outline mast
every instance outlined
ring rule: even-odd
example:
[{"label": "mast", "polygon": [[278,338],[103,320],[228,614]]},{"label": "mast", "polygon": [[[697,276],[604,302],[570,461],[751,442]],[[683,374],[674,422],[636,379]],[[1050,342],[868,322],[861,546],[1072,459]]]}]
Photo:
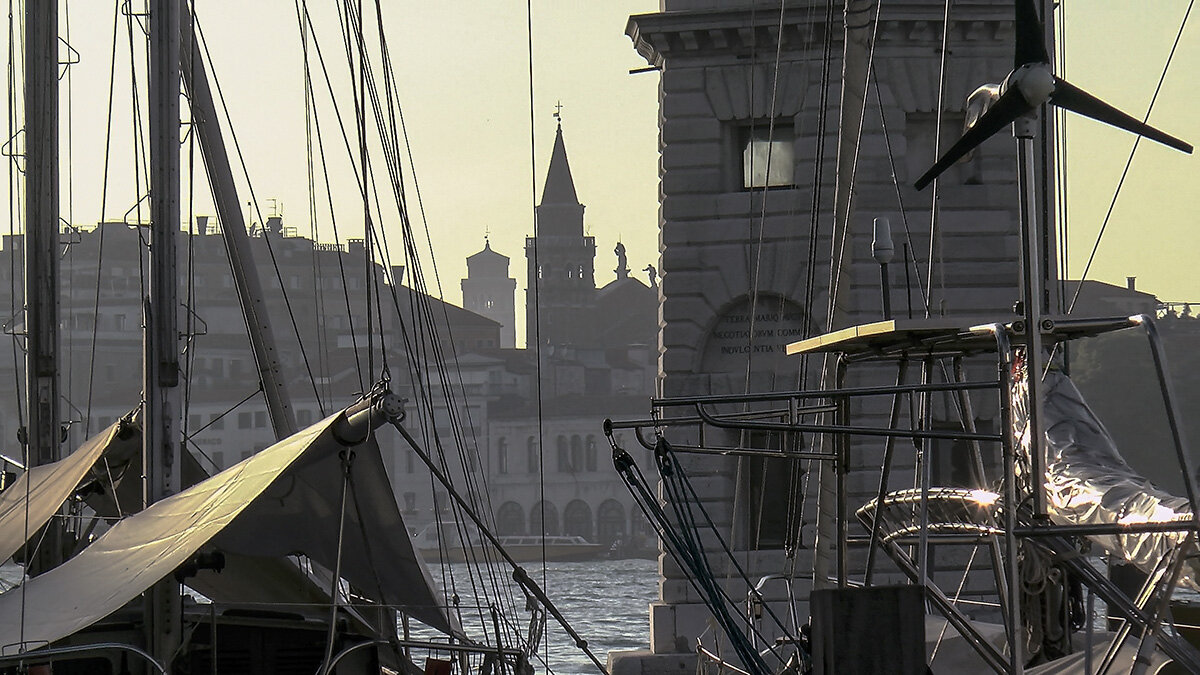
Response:
[{"label": "mast", "polygon": [[[177,235],[180,229],[180,121],[179,0],[153,0],[150,9],[150,32],[149,117],[151,172],[150,281],[149,297],[144,305],[143,364],[144,423],[143,456],[145,470],[144,499],[146,506],[181,491],[180,402],[179,329],[177,319]],[[171,575],[154,585],[147,595],[146,625],[149,631],[148,650],[158,662],[168,667],[181,639],[181,601],[179,585]]]},{"label": "mast", "polygon": [[[27,433],[28,451],[27,466],[44,465],[58,460],[62,435],[59,411],[58,361],[59,269],[58,257],[59,205],[58,147],[57,2],[29,2],[25,8],[26,31],[25,52],[25,130],[27,142],[25,241],[26,314],[28,343],[26,359],[26,395],[29,407]],[[48,526],[46,537],[29,564],[32,576],[47,570],[63,562],[65,533],[61,519],[54,519]]]},{"label": "mast", "polygon": [[297,431],[293,407],[283,383],[282,370],[257,269],[252,263],[249,239],[242,214],[235,184],[203,61],[197,47],[191,15],[186,6],[186,0],[178,0],[180,30],[185,48],[180,51],[183,80],[190,97],[192,121],[199,140],[202,154],[218,214],[235,285],[267,405],[269,416],[276,438],[281,440]]}]

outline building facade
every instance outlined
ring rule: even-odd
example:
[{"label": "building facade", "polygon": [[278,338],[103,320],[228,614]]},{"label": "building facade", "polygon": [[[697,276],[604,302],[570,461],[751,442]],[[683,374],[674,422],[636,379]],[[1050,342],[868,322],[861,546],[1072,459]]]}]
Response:
[{"label": "building facade", "polygon": [[[943,101],[939,107],[939,58],[943,29],[941,6],[923,2],[884,3],[872,59],[879,87],[869,86],[857,158],[852,207],[844,230],[834,232],[835,175],[844,27],[841,12],[827,18],[822,3],[775,5],[704,0],[663,0],[660,13],[631,17],[626,30],[636,49],[660,74],[661,318],[659,372],[663,396],[782,391],[818,385],[823,364],[786,358],[784,347],[802,337],[880,319],[879,267],[871,258],[872,219],[887,216],[897,232],[891,303],[896,313],[979,315],[1011,316],[1018,280],[1015,154],[1011,140],[1000,138],[985,143],[970,160],[943,175],[935,212],[928,192],[918,194],[910,185],[934,161],[934,138],[940,117],[946,144],[961,130],[965,98],[979,85],[1005,76],[1011,67],[1012,7],[980,1],[958,3],[947,31],[954,58],[947,63]],[[705,485],[699,498],[754,580],[763,575],[812,568],[818,470],[783,460],[687,457],[684,464],[693,481]],[[713,620],[673,560],[664,555],[659,599],[650,609],[650,654],[631,655],[643,672],[667,672],[694,658],[696,640]],[[851,510],[870,499],[882,460],[882,443],[854,442],[849,478]],[[888,384],[886,370],[857,369],[848,384]],[[907,452],[893,473],[893,485],[911,484],[915,455]],[[729,435],[725,445],[762,448],[771,439]],[[855,413],[886,423],[886,409],[867,407]],[[800,616],[807,616],[806,590],[798,589]],[[962,562],[945,560],[946,574],[959,571]],[[943,407],[933,415],[947,421],[952,413]],[[681,430],[680,443],[697,443]]]}]

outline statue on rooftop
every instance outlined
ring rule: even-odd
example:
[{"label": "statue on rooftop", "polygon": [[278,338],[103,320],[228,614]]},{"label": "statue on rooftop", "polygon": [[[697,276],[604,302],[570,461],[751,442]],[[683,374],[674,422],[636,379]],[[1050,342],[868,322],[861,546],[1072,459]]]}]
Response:
[{"label": "statue on rooftop", "polygon": [[630,271],[627,264],[626,250],[622,242],[618,242],[614,250],[618,260],[617,266],[614,271],[618,280],[627,279]]}]

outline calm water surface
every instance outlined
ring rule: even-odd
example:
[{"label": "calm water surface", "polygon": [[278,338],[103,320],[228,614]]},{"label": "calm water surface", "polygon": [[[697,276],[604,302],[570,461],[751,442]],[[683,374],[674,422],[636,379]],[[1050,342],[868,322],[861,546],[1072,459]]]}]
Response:
[{"label": "calm water surface", "polygon": [[[648,606],[657,596],[657,565],[654,560],[629,560],[547,563],[544,584],[541,563],[529,563],[524,565],[530,576],[547,591],[548,596],[577,632],[584,638],[602,663],[606,663],[608,652],[648,648]],[[565,674],[597,673],[597,669],[552,617],[547,617],[548,646],[539,651],[546,663],[535,662],[535,671]],[[464,587],[465,565],[451,565],[461,596],[469,595]],[[521,622],[523,632],[529,621],[518,591],[517,620]],[[464,625],[473,623],[468,617],[464,617]]]},{"label": "calm water surface", "polygon": [[[657,566],[653,560],[617,560],[546,564],[544,583],[541,563],[528,563],[524,565],[528,573],[544,588],[557,607],[603,663],[607,663],[608,652],[615,650],[644,649],[648,647],[648,604],[656,598]],[[579,674],[599,672],[551,617],[547,617],[548,645],[538,651],[542,661],[535,661],[535,671],[539,673]],[[455,576],[455,584],[465,605],[471,595],[469,576],[464,565],[450,565],[447,571]],[[21,579],[21,569],[11,563],[0,569],[0,589],[8,589]],[[510,581],[518,609],[512,619],[520,623],[523,634],[529,619],[520,593]],[[473,621],[465,609],[463,624],[471,627]],[[435,567],[430,570],[437,579],[441,577],[440,571]],[[470,635],[479,636],[479,632],[468,628]],[[504,579],[511,579],[511,575],[503,574]]]}]

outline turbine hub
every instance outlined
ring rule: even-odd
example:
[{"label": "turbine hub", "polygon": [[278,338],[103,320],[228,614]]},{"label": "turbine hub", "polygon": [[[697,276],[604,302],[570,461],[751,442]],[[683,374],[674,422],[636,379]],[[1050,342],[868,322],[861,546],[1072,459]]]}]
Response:
[{"label": "turbine hub", "polygon": [[1029,63],[1021,66],[1010,74],[1006,83],[1008,87],[1016,87],[1029,106],[1036,107],[1048,101],[1055,90],[1055,79],[1048,64],[1042,63]]}]

